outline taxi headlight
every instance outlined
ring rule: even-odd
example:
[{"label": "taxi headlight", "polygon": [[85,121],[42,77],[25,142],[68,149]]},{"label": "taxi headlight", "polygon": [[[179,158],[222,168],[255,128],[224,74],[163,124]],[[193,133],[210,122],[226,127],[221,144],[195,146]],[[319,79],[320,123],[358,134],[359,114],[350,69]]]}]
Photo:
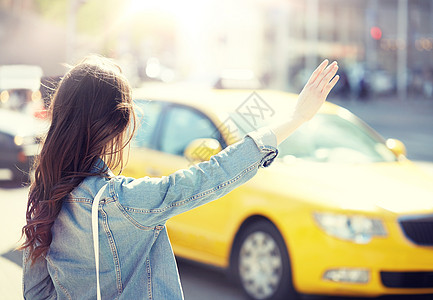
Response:
[{"label": "taxi headlight", "polygon": [[340,214],[326,213],[314,213],[314,218],[319,226],[321,228],[328,234],[335,237],[361,244],[365,244],[371,241],[372,238],[376,236],[386,236],[386,232],[382,221],[378,219],[375,219],[363,216],[352,216]]}]

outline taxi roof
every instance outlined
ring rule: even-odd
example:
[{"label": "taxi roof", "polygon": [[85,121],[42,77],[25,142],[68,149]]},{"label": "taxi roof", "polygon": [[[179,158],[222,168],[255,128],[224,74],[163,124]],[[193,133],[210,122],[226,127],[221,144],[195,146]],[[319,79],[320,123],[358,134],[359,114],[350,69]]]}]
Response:
[{"label": "taxi roof", "polygon": [[[286,113],[293,109],[296,103],[297,98],[297,94],[282,91],[261,89],[257,90],[227,89],[214,89],[200,86],[183,84],[150,84],[138,89],[133,90],[133,100],[151,100],[169,102],[188,105],[204,111],[223,112],[231,112],[248,105],[255,105],[266,106],[275,111],[279,111],[283,110]],[[332,114],[337,114],[345,109],[332,103],[326,102],[320,110],[321,113]]]}]

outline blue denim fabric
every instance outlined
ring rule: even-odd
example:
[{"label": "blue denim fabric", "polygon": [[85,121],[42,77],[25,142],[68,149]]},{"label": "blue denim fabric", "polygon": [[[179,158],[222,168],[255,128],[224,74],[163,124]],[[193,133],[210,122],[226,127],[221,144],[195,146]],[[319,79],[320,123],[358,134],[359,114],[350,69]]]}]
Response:
[{"label": "blue denim fabric", "polygon": [[[102,299],[183,299],[183,294],[174,257],[165,224],[169,218],[221,197],[250,179],[257,173],[259,167],[268,167],[277,155],[276,138],[271,129],[263,128],[249,134],[241,141],[228,147],[207,161],[160,178],[152,178],[146,177],[138,179],[112,175],[109,179],[98,177],[88,177],[72,192],[69,199],[64,202],[61,211],[52,228],[53,239],[47,257],[37,260],[32,267],[25,251],[23,265],[23,280],[24,298],[29,299],[96,299],[96,278],[91,225],[91,210],[93,199],[101,187],[108,183],[108,187],[102,196],[99,207],[100,273]],[[104,166],[101,160],[99,168]]]}]

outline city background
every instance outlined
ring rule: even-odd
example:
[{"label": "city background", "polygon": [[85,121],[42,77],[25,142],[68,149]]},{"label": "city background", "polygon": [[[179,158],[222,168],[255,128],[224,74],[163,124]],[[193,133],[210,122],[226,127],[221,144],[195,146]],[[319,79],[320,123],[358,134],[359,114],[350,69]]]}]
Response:
[{"label": "city background", "polygon": [[65,71],[64,63],[73,64],[88,53],[98,53],[114,58],[120,62],[134,85],[139,85],[148,80],[160,80],[165,82],[189,80],[212,84],[225,69],[247,69],[253,72],[266,87],[298,92],[312,69],[324,58],[338,60],[342,77],[336,91],[358,98],[397,95],[403,99],[421,96],[427,98],[433,98],[433,72],[431,63],[433,51],[433,2],[426,0],[300,0],[284,1],[280,0],[196,1],[190,0],[182,1],[166,0],[157,2],[133,0],[69,0],[50,1],[44,0],[1,0],[0,5],[0,64],[28,64],[41,66],[44,76],[51,77],[61,76]]},{"label": "city background", "polygon": [[[221,88],[221,79],[232,71],[239,75],[257,79],[253,88],[267,88],[299,93],[313,69],[325,58],[338,61],[340,80],[328,100],[351,110],[386,138],[397,138],[406,144],[407,156],[427,172],[433,175],[433,51],[433,0],[207,0],[165,0],[155,1],[133,0],[0,0],[0,66],[19,65],[33,66],[43,85],[37,85],[25,96],[31,101],[47,108],[52,89],[69,68],[90,53],[97,53],[117,60],[133,87],[145,87],[150,84],[186,82]],[[21,285],[20,255],[15,249],[23,222],[28,188],[17,186],[1,178],[3,174],[0,169],[0,283],[0,299],[21,299]],[[188,262],[180,261],[180,271],[186,299],[244,299],[242,292],[222,275]],[[0,106],[5,106],[11,95],[2,91],[2,73],[0,69]]]}]

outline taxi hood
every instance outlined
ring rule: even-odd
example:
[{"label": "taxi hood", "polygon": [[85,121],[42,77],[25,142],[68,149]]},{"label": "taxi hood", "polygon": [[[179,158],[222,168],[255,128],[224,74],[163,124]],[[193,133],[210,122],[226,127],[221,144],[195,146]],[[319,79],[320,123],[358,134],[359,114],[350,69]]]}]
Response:
[{"label": "taxi hood", "polygon": [[338,209],[352,211],[361,211],[371,213],[411,214],[416,213],[433,213],[433,177],[426,173],[410,161],[406,160],[402,162],[395,162],[360,164],[306,163],[280,163],[274,165],[279,180],[273,181],[277,185],[281,184],[280,189],[284,189],[285,193],[307,202],[314,203],[319,207],[326,207],[333,210]]}]

